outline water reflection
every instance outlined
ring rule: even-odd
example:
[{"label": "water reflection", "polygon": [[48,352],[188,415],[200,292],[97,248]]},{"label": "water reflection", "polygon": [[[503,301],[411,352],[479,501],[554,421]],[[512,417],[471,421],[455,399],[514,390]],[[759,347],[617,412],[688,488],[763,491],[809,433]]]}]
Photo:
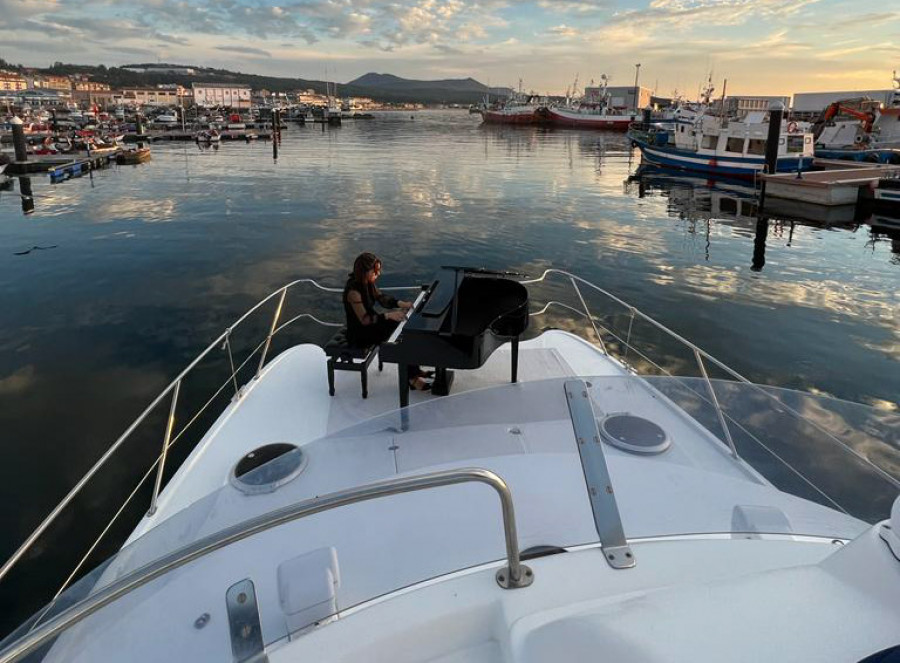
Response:
[{"label": "water reflection", "polygon": [[[19,198],[22,208],[22,214],[28,215],[34,212],[34,192],[31,187],[31,177],[10,177],[4,182],[0,183],[0,190],[5,191],[15,191],[15,182],[18,182],[19,190]],[[0,178],[4,177],[0,174]]]}]

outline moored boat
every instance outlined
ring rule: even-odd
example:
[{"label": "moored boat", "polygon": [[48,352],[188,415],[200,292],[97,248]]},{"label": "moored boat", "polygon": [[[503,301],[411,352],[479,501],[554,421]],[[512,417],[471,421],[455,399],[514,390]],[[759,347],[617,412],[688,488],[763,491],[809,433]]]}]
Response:
[{"label": "moored boat", "polygon": [[491,124],[504,124],[527,125],[534,124],[536,120],[536,116],[537,108],[529,105],[511,105],[498,108],[482,109],[481,112],[483,122]]},{"label": "moored boat", "polygon": [[[769,124],[765,113],[750,113],[740,121],[733,121],[722,117],[705,114],[692,114],[683,118],[676,118],[673,129],[659,129],[636,124],[628,132],[629,137],[640,148],[643,159],[648,163],[673,168],[745,178],[755,178],[764,171]],[[783,120],[779,136],[776,172],[800,172],[812,168],[814,153],[813,134],[796,123]]]},{"label": "moored boat", "polygon": [[507,98],[490,104],[485,102],[480,110],[483,122],[491,124],[502,124],[525,125],[540,123],[545,119],[542,113],[543,107],[534,96],[525,94],[520,91]]},{"label": "moored boat", "polygon": [[576,128],[626,132],[632,122],[637,121],[642,113],[636,108],[627,109],[613,106],[611,96],[608,89],[608,78],[604,73],[601,77],[601,85],[586,87],[581,97],[575,97],[577,85],[577,78],[571,89],[573,97],[567,97],[567,103],[559,106],[549,106],[542,110],[549,123],[556,126]]},{"label": "moored boat", "polygon": [[119,165],[135,165],[149,161],[152,157],[150,147],[146,146],[123,150],[116,155],[116,160]]},{"label": "moored boat", "polygon": [[552,125],[576,128],[626,132],[632,122],[637,121],[640,117],[640,113],[614,112],[603,106],[586,106],[560,107],[549,107],[545,110]]},{"label": "moored boat", "polygon": [[[19,661],[301,660],[537,663],[549,660],[594,660],[600,651],[611,660],[640,663],[787,660],[888,661],[883,652],[900,653],[895,628],[900,615],[900,505],[897,479],[872,463],[866,454],[894,459],[890,425],[865,408],[834,399],[756,385],[646,314],[577,275],[550,269],[538,278],[517,280],[507,273],[455,269],[426,285],[409,287],[416,304],[390,342],[383,371],[372,370],[368,399],[358,395],[362,366],[340,371],[329,396],[324,349],[310,344],[294,345],[267,362],[272,337],[305,315],[281,319],[285,299],[305,286],[340,294],[304,278],[273,292],[214,340],[103,456],[78,490],[164,401],[170,414],[161,453],[146,476],[157,475],[149,509],[119,553],[83,578],[1,644],[0,663]],[[258,370],[240,387],[234,369],[223,384],[233,396],[181,467],[163,484],[166,453],[194,420],[177,407],[182,382],[211,352],[232,354],[231,334],[267,306],[266,334],[245,361]],[[428,351],[437,366],[461,367],[452,397],[415,392],[408,407],[397,407],[397,385],[407,381],[401,364]],[[571,326],[573,333],[551,329],[518,343],[527,321],[539,317]],[[663,344],[673,342],[672,370],[696,361],[692,373],[669,374]],[[0,571],[4,577],[44,531],[40,528]],[[70,504],[67,496],[48,521]],[[712,368],[728,379],[710,379]]]},{"label": "moored boat", "polygon": [[221,141],[221,136],[217,129],[209,129],[198,132],[195,137],[196,142],[209,144],[213,143],[217,143]]}]

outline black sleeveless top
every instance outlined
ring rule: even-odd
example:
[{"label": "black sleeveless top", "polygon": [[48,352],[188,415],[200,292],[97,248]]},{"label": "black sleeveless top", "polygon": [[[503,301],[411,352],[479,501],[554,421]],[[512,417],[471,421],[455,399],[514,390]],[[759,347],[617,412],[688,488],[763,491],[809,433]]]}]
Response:
[{"label": "black sleeveless top", "polygon": [[[382,294],[373,284],[360,284],[351,276],[348,280],[343,291],[342,300],[346,318],[348,342],[354,345],[367,346],[382,339],[375,339],[382,335],[383,317],[379,315],[375,309],[375,304],[378,303],[387,308],[392,308],[396,306],[397,300],[390,296]],[[360,321],[349,300],[349,294],[352,289],[360,294],[363,306],[368,316],[373,320],[373,324],[365,325]]]}]

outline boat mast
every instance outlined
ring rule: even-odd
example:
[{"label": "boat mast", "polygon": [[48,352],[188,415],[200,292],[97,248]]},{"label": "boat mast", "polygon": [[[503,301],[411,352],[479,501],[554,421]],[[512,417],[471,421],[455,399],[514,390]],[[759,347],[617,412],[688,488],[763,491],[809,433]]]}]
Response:
[{"label": "boat mast", "polygon": [[721,100],[720,117],[720,123],[724,126],[725,116],[725,106],[727,83],[727,77],[723,81],[723,87]]}]

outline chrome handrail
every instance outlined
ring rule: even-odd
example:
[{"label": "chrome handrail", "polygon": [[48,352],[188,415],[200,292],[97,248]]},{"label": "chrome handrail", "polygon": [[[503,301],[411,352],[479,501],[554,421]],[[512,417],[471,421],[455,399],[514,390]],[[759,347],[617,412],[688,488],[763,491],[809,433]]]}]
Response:
[{"label": "chrome handrail", "polygon": [[[297,279],[275,290],[258,302],[241,316],[204,349],[192,362],[175,377],[101,456],[22,543],[0,568],[0,581],[4,578],[78,494],[149,415],[204,358],[217,347],[224,346],[228,349],[230,359],[230,334],[249,317],[276,296],[282,296],[291,288],[301,285],[309,285],[324,292],[341,293],[342,288],[324,286],[312,279]],[[399,291],[418,290],[419,286],[382,287],[386,291]],[[285,325],[275,331],[280,331]]]},{"label": "chrome handrail", "polygon": [[333,509],[382,497],[470,482],[486,483],[496,491],[501,502],[507,565],[496,572],[496,582],[505,589],[528,587],[533,581],[533,571],[521,562],[512,496],[506,481],[492,471],[479,468],[464,468],[378,482],[313,498],[252,518],[194,542],[124,576],[56,616],[0,652],[0,663],[12,663],[29,654],[59,634],[127,594],[170,572],[227,546],[284,524]]}]

